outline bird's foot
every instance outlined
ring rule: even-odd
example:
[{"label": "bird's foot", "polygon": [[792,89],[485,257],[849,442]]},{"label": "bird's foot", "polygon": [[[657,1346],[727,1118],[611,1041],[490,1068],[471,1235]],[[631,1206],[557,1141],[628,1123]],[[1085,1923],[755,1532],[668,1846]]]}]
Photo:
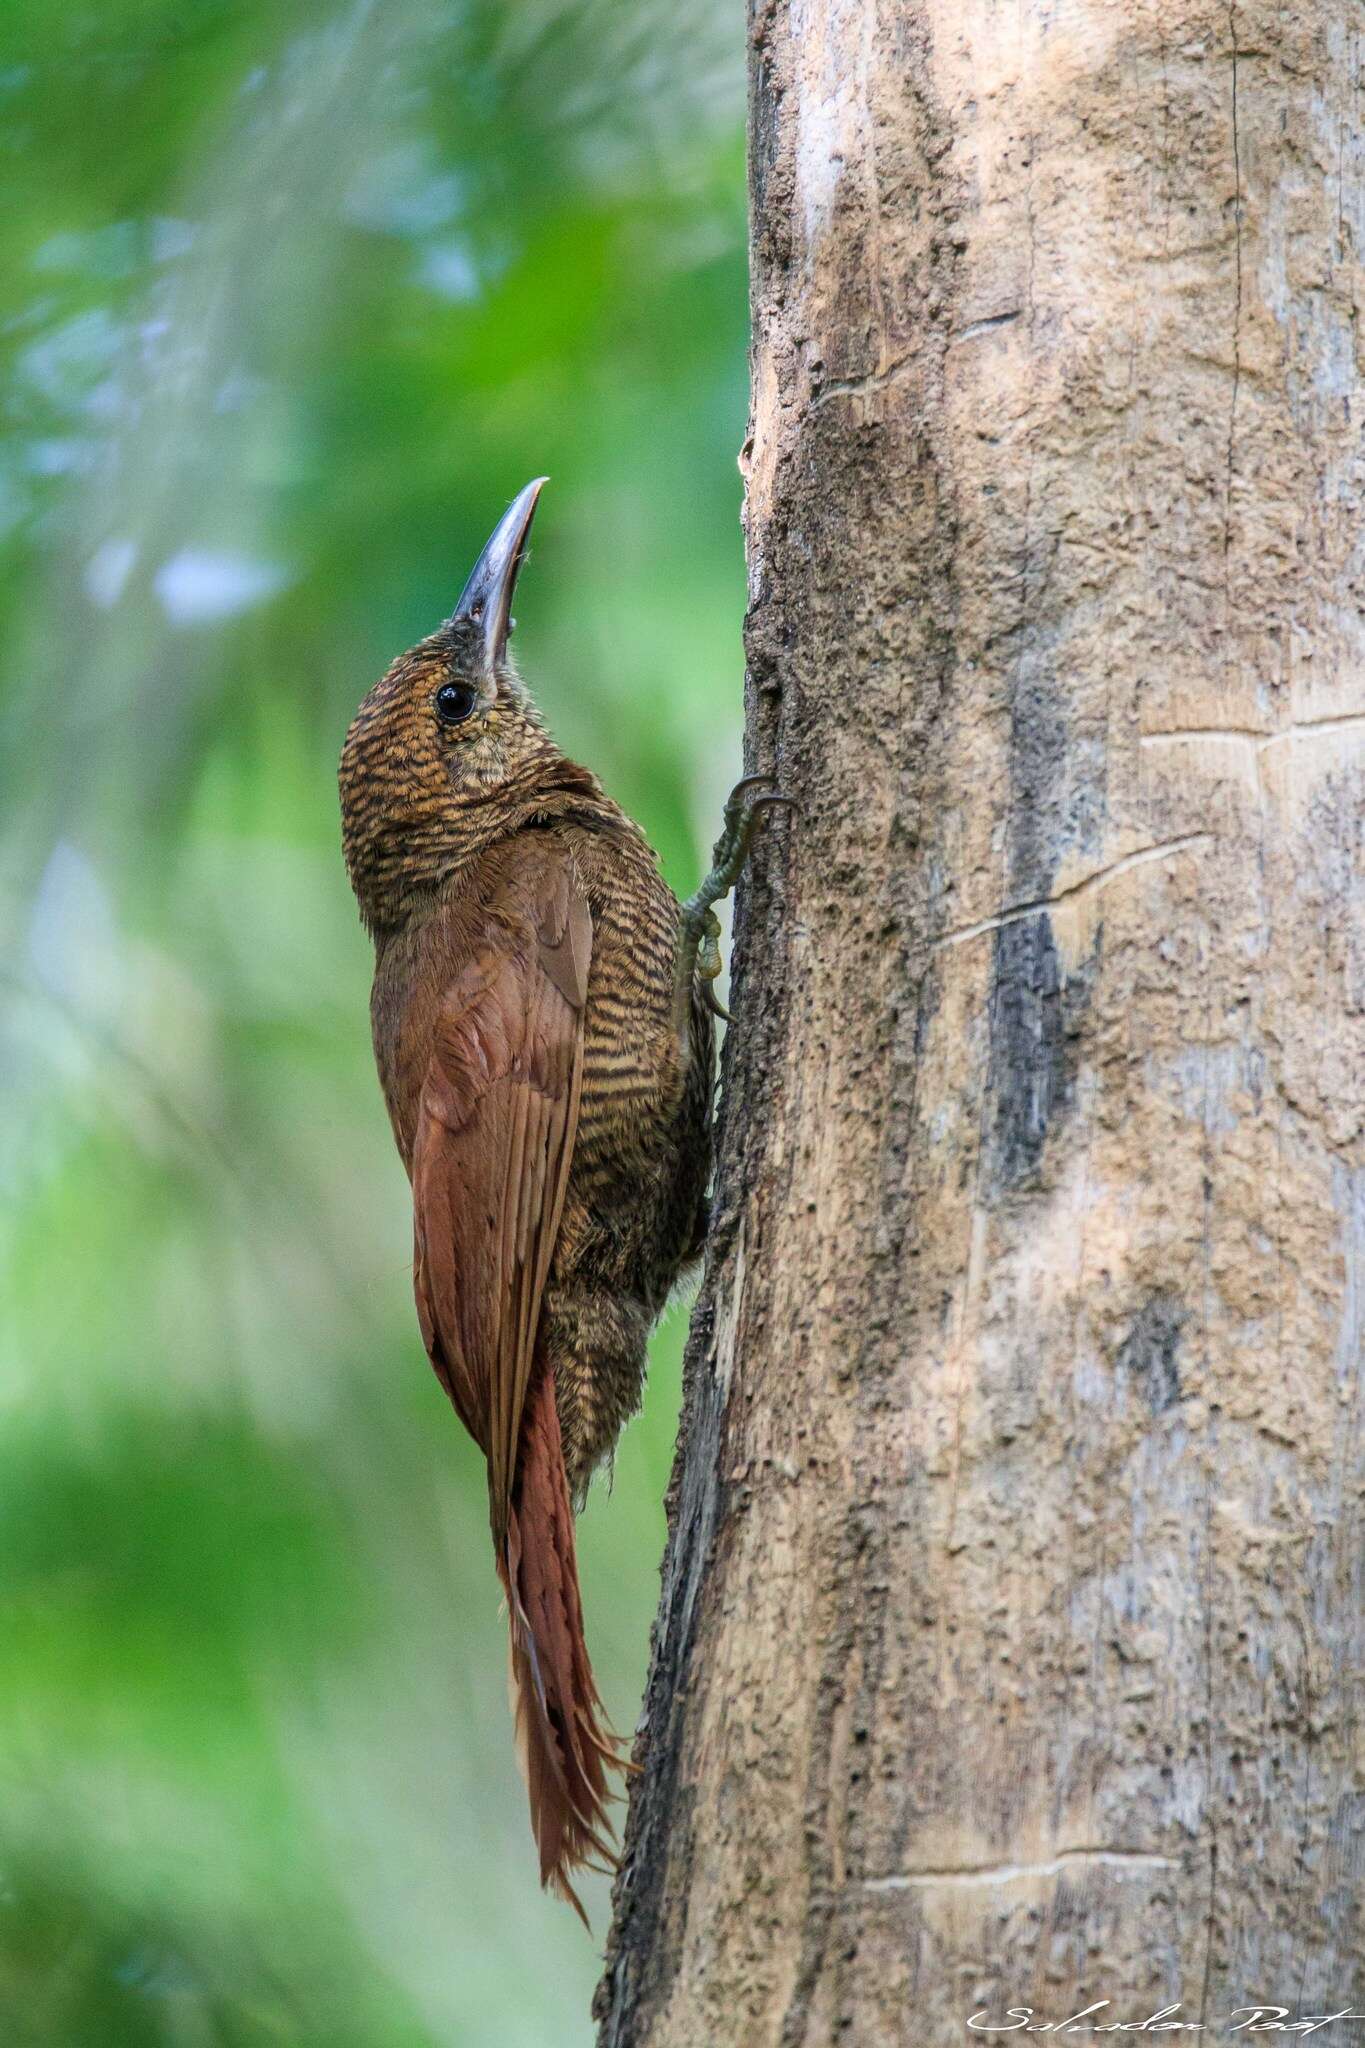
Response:
[{"label": "bird's foot", "polygon": [[712,1014],[728,1021],[729,1013],[714,994],[713,984],[721,971],[720,926],[713,907],[729,893],[744,866],[757,825],[765,811],[779,807],[796,808],[793,799],[764,787],[772,779],[766,773],[746,776],[735,785],[724,807],[722,831],[713,849],[712,868],[698,890],[683,906],[675,985],[675,1005],[680,1033],[685,1037],[694,977],[701,979],[703,1000]]},{"label": "bird's foot", "polygon": [[701,982],[703,999],[712,1014],[729,1022],[729,1013],[715,994],[714,984],[724,968],[720,948],[721,925],[714,909],[708,906],[702,911],[701,936],[696,949],[695,973]]}]

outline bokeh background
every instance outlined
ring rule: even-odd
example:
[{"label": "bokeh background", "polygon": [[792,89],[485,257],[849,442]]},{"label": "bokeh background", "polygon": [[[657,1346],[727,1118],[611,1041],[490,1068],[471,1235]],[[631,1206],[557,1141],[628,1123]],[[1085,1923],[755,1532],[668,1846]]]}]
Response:
[{"label": "bokeh background", "polygon": [[[692,887],[739,755],[742,576],[736,461],[746,407],[741,9],[736,0],[371,0],[14,0],[0,11],[0,1702],[0,2039],[7,2048],[409,2048],[586,2043],[608,1888],[588,1887],[595,1941],[538,1888],[507,1718],[504,1645],[480,1468],[423,1359],[411,1310],[406,1189],[373,1078],[366,1014],[369,959],[340,863],[334,763],[353,706],[390,657],[446,614],[489,527],[528,476],[549,472],[515,645],[556,732],[650,829],[675,887]],[[685,1307],[660,1332],[647,1402],[580,1527],[590,1639],[616,1725],[634,1727],[657,1586]]]}]

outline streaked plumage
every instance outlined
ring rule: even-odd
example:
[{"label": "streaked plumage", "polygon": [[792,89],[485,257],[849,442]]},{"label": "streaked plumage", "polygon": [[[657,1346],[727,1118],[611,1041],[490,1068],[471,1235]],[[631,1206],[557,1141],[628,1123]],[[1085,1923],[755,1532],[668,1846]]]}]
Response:
[{"label": "streaked plumage", "polygon": [[507,610],[539,486],[528,486],[496,531],[450,622],[396,662],[362,704],[345,742],[340,773],[345,851],[350,877],[377,951],[371,1016],[378,1071],[414,1201],[414,1282],[422,1334],[441,1383],[487,1459],[494,1559],[508,1597],[514,1713],[543,1880],[577,1906],[571,1876],[593,1852],[607,1856],[608,1774],[616,1756],[587,1660],[575,1560],[572,1507],[641,1398],[647,1336],[684,1264],[700,1251],[705,1229],[714,1033],[694,967],[702,911],[685,918],[642,834],[586,771],[559,753],[506,657]]}]

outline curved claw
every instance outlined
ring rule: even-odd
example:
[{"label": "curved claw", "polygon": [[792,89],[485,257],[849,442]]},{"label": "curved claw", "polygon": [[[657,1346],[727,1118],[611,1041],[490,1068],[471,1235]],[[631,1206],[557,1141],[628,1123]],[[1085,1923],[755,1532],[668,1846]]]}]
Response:
[{"label": "curved claw", "polygon": [[701,996],[705,1006],[712,1016],[728,1023],[733,1021],[731,1014],[715,995],[713,984],[710,980],[704,980],[701,984]]},{"label": "curved claw", "polygon": [[771,791],[750,798],[749,793],[772,784],[775,778],[775,771],[763,771],[744,776],[733,787],[723,807],[723,814],[727,827],[733,830],[740,826],[761,806],[777,800],[789,803],[794,801]]},{"label": "curved claw", "polygon": [[774,777],[772,771],[760,771],[743,776],[733,785],[726,803],[727,809],[735,805],[737,800],[748,790],[773,781]]}]

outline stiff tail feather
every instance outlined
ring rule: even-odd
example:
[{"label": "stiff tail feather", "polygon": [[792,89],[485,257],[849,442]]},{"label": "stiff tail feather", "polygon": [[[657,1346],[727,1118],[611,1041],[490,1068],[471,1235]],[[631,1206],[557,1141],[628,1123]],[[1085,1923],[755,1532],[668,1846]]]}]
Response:
[{"label": "stiff tail feather", "polygon": [[616,1857],[610,1838],[608,1771],[623,1766],[618,1739],[611,1733],[593,1676],[586,1646],[576,1562],[574,1521],[565,1472],[552,1372],[542,1369],[527,1403],[505,1548],[497,1563],[508,1601],[510,1644],[509,1684],[519,1759],[527,1787],[542,1884],[572,1905],[587,1925],[585,1912],[570,1880],[595,1855],[614,1868]]}]

